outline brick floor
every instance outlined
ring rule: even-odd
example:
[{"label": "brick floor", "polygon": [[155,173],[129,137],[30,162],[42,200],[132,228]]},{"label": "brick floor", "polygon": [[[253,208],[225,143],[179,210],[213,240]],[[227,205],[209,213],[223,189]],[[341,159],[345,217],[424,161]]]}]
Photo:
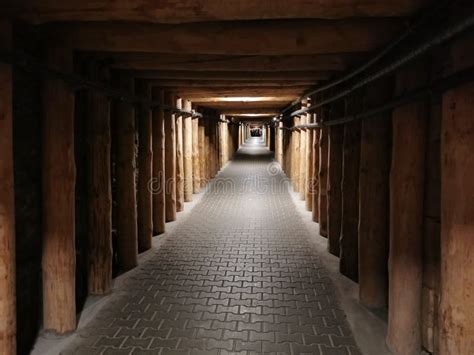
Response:
[{"label": "brick floor", "polygon": [[123,287],[114,294],[113,298],[85,328],[79,331],[75,341],[64,354],[322,354],[357,355],[359,351],[335,295],[334,287],[309,240],[311,237],[305,228],[287,190],[287,181],[267,150],[254,141],[242,148],[232,163],[227,166],[210,185],[207,192],[186,218],[176,226],[153,256],[131,275]]}]

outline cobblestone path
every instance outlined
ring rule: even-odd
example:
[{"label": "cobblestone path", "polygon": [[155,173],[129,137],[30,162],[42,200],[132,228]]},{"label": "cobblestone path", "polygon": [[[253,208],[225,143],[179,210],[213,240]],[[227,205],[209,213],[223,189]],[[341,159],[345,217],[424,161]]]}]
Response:
[{"label": "cobblestone path", "polygon": [[74,342],[64,354],[302,354],[336,354],[353,355],[360,354],[336,297],[334,287],[310,242],[311,237],[305,228],[285,185],[286,179],[267,150],[252,139],[210,185],[207,192],[186,218],[181,221],[149,260],[135,270],[121,289],[115,291],[113,298],[86,327],[79,331]]}]

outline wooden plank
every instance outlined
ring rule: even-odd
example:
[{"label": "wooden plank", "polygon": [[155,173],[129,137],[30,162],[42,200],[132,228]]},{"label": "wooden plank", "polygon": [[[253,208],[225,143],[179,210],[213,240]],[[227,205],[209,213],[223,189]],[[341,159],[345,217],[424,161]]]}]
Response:
[{"label": "wooden plank", "polygon": [[[165,111],[164,121],[165,129],[165,182],[166,206],[166,221],[168,222],[176,220],[176,214],[177,210],[176,203],[176,131],[175,116],[169,111]],[[174,97],[171,93],[165,91],[164,98],[165,105],[173,106],[176,104]]]},{"label": "wooden plank", "polygon": [[[153,152],[152,149],[152,112],[149,107],[141,106],[138,109],[138,174],[137,197],[138,229],[138,249],[140,253],[151,248],[152,244],[153,228],[153,213],[152,215],[153,205],[152,192],[150,188],[150,183],[152,179]],[[137,88],[137,93],[145,97],[151,97],[151,87],[140,81],[141,86]]]},{"label": "wooden plank", "polygon": [[[421,348],[421,301],[423,262],[423,211],[425,164],[425,151],[428,117],[427,106],[425,102],[416,102],[395,109],[392,114],[393,131],[392,148],[392,163],[390,175],[390,235],[389,258],[389,315],[387,339],[387,343],[394,353],[411,354],[418,353]],[[426,66],[423,62],[419,61],[405,68],[397,74],[397,94],[421,86],[427,81]]]},{"label": "wooden plank", "polygon": [[[117,245],[119,264],[122,271],[126,271],[135,267],[138,263],[137,218],[136,188],[135,175],[136,175],[135,140],[136,129],[135,124],[135,110],[131,104],[121,101],[116,101],[116,136],[117,140],[116,161],[117,199],[116,211],[117,221]],[[122,74],[119,78],[120,82],[120,87],[133,92],[134,83],[132,78]]]},{"label": "wooden plank", "polygon": [[46,30],[67,45],[79,50],[133,52],[150,52],[188,54],[260,55],[294,55],[327,54],[370,51],[383,45],[388,38],[392,38],[402,29],[403,21],[391,19],[352,19],[341,21],[326,21],[306,19],[305,20],[269,21],[261,21],[237,23],[214,22],[208,23],[174,25],[160,24],[105,22],[64,23],[47,25]]},{"label": "wooden plank", "polygon": [[[88,226],[88,290],[91,295],[101,295],[109,293],[112,287],[112,261],[113,257],[112,244],[112,209],[111,166],[111,107],[109,98],[102,94],[91,90],[88,94],[88,134],[89,138],[88,151],[88,201],[89,205]],[[108,72],[94,62],[91,69],[91,77],[100,81],[108,81]]]},{"label": "wooden plank", "polygon": [[[152,132],[153,136],[152,140],[153,156],[153,225],[154,233],[161,234],[165,232],[166,212],[166,197],[165,192],[166,188],[165,171],[165,114],[163,109],[159,108],[155,108],[152,112]],[[154,87],[152,89],[152,99],[164,103],[164,91],[158,88]]]},{"label": "wooden plank", "polygon": [[[391,112],[363,120],[361,128],[361,151],[359,179],[359,302],[369,308],[381,308],[387,306],[388,296],[388,262],[389,232],[389,180],[391,156]],[[393,95],[393,85],[392,80],[388,79],[377,82],[367,89],[364,99],[364,109],[369,109],[381,105],[390,100]]]},{"label": "wooden plank", "polygon": [[[184,162],[184,201],[188,202],[192,201],[193,187],[193,134],[192,117],[188,116],[183,119],[183,140]],[[185,100],[184,103],[183,108],[188,111],[191,111],[192,107],[190,100]]]},{"label": "wooden plank", "polygon": [[[13,159],[13,135],[12,112],[13,87],[12,66],[8,64],[0,63],[0,182],[0,266],[0,307],[2,320],[0,324],[0,354],[16,354],[16,307],[15,284],[16,276],[15,271],[16,267],[15,260],[15,201]],[[12,32],[11,23],[4,21],[0,21],[0,47],[2,51],[10,52],[12,48]]]},{"label": "wooden plank", "polygon": [[407,0],[379,2],[371,0],[356,1],[336,0],[275,0],[269,3],[263,2],[258,4],[251,0],[230,1],[224,6],[219,2],[200,0],[189,1],[183,0],[166,0],[158,3],[151,0],[132,0],[113,3],[105,0],[88,0],[64,2],[34,0],[26,2],[7,2],[0,7],[5,14],[16,15],[33,23],[42,23],[52,21],[122,21],[168,23],[182,23],[212,21],[256,20],[269,19],[305,19],[309,18],[332,19],[344,19],[354,17],[380,17],[409,16],[415,14],[426,2],[422,0]]},{"label": "wooden plank", "polygon": [[[75,271],[76,262],[75,239],[75,180],[76,176],[74,150],[74,107],[75,101],[74,94],[70,87],[61,80],[49,78],[45,80],[42,92],[44,113],[43,120],[43,246],[42,261],[43,289],[43,324],[45,329],[54,331],[61,334],[74,330],[76,326]],[[47,52],[47,61],[50,66],[66,71],[73,71],[73,54],[70,50],[55,48],[49,48]]]}]

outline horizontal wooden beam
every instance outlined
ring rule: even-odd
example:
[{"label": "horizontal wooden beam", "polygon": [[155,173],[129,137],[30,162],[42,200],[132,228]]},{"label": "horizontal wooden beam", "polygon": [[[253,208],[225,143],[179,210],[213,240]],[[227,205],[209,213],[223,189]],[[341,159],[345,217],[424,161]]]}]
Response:
[{"label": "horizontal wooden beam", "polygon": [[402,21],[395,19],[352,19],[343,21],[301,20],[296,21],[288,20],[275,21],[207,23],[175,25],[132,23],[79,23],[46,25],[50,35],[66,46],[71,46],[75,49],[96,51],[145,52],[203,54],[246,55],[283,55],[324,54],[371,51],[391,39],[402,27]]},{"label": "horizontal wooden beam", "polygon": [[422,0],[400,0],[396,1],[358,0],[277,0],[258,2],[254,0],[231,0],[224,3],[220,1],[196,0],[191,1],[187,0],[129,0],[125,1],[91,0],[54,1],[34,0],[26,1],[8,0],[0,8],[0,12],[11,15],[16,15],[33,23],[41,23],[55,21],[124,21],[170,23],[178,23],[229,20],[282,19],[304,19],[309,18],[332,19],[340,19],[352,17],[385,17],[413,15],[418,9],[428,1]]},{"label": "horizontal wooden beam", "polygon": [[246,109],[244,110],[262,109],[266,109],[270,108],[276,110],[281,109],[291,103],[291,100],[286,100],[282,101],[277,101],[255,102],[243,102],[239,103],[231,102],[213,102],[195,103],[198,105],[207,107],[212,109],[221,111],[223,110]]},{"label": "horizontal wooden beam", "polygon": [[289,88],[296,87],[308,87],[313,86],[317,83],[311,80],[305,81],[293,81],[259,80],[238,81],[232,80],[194,80],[165,79],[161,80],[150,80],[152,86],[159,86],[167,88],[168,87],[178,90],[178,88],[198,88],[202,87],[207,88],[215,87],[240,88],[263,87]]},{"label": "horizontal wooden beam", "polygon": [[238,56],[220,55],[208,55],[202,54],[198,55],[180,54],[129,52],[131,53],[115,53],[99,54],[99,56],[108,60],[113,67],[121,69],[150,70],[182,70],[205,71],[259,71],[263,72],[272,71],[340,71],[347,69],[350,62],[359,59],[360,54],[300,55],[274,56],[264,56],[242,55]]},{"label": "horizontal wooden beam", "polygon": [[242,116],[253,117],[249,115],[264,115],[273,116],[278,115],[280,111],[275,109],[271,109],[265,108],[260,109],[254,108],[255,109],[241,108],[235,108],[231,109],[223,109],[218,111],[222,114],[234,116]]},{"label": "horizontal wooden beam", "polygon": [[133,71],[132,75],[137,78],[171,79],[188,80],[210,80],[214,81],[219,80],[227,80],[244,81],[251,80],[255,81],[260,80],[273,80],[296,81],[313,81],[326,80],[331,77],[331,73],[326,71],[292,71],[270,72],[226,71],[204,71],[176,70],[166,71],[148,70],[146,71]]},{"label": "horizontal wooden beam", "polygon": [[292,87],[235,87],[231,88],[227,87],[181,87],[172,90],[179,96],[194,101],[201,99],[204,97],[232,97],[255,96],[291,96],[300,97],[304,91],[309,88],[306,86],[296,86]]},{"label": "horizontal wooden beam", "polygon": [[227,97],[217,96],[211,96],[207,95],[202,97],[194,97],[192,102],[196,104],[209,103],[217,103],[240,104],[244,105],[250,103],[256,104],[260,103],[277,102],[283,102],[292,101],[298,98],[298,95],[289,95],[277,96],[279,95],[271,96],[260,96],[250,95],[246,97],[244,96]]}]

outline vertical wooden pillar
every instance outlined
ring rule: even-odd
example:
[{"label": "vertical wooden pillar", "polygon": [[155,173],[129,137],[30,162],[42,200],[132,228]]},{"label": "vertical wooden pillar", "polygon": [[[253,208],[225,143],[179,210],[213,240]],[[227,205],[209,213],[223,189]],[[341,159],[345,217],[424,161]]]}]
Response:
[{"label": "vertical wooden pillar", "polygon": [[206,186],[209,181],[210,181],[211,176],[212,162],[213,158],[211,153],[210,140],[211,125],[208,119],[205,122],[205,137],[204,152],[205,174],[205,180]]},{"label": "vertical wooden pillar", "polygon": [[[153,194],[153,225],[154,233],[161,234],[165,232],[166,212],[166,201],[165,158],[165,111],[161,108],[154,108],[152,112],[152,131],[153,137],[152,141],[153,155],[153,182],[152,186]],[[156,87],[152,87],[152,96],[153,100],[158,101],[163,104],[164,102],[164,91]]]},{"label": "vertical wooden pillar", "polygon": [[[343,138],[343,160],[342,183],[342,211],[340,241],[340,272],[352,280],[358,282],[358,235],[359,213],[359,179],[360,157],[361,133],[361,122],[357,120],[344,125]],[[346,116],[352,114],[360,113],[362,109],[362,100],[360,96],[355,96],[346,98],[346,107],[345,112]]]},{"label": "vertical wooden pillar", "polygon": [[[138,175],[137,198],[138,230],[138,250],[142,252],[150,249],[152,245],[153,223],[152,209],[153,207],[152,192],[150,188],[150,183],[152,180],[152,166],[153,162],[152,141],[152,113],[150,107],[145,105],[141,105],[138,112],[138,140],[139,144],[138,155]],[[151,92],[150,87],[142,82],[140,82],[140,86],[137,87],[139,95],[151,98]]]},{"label": "vertical wooden pillar", "polygon": [[[14,188],[13,155],[12,109],[12,65],[0,63],[0,266],[0,311],[1,315],[0,328],[0,354],[16,354],[16,330],[15,261],[15,221]],[[0,21],[0,50],[8,52],[12,50],[12,29],[10,23],[5,21]]]},{"label": "vertical wooden pillar", "polygon": [[[188,116],[184,118],[183,125],[183,139],[184,161],[184,201],[188,202],[192,201],[193,187],[193,136],[192,117]],[[188,111],[192,110],[191,103],[189,100],[185,100],[184,105],[184,109]]]},{"label": "vertical wooden pillar", "polygon": [[[361,146],[359,182],[359,302],[363,305],[370,308],[379,308],[387,306],[388,298],[388,277],[389,211],[389,180],[391,156],[391,113],[386,113],[362,120],[361,125]],[[368,86],[364,99],[364,110],[376,107],[390,100],[392,96],[392,80],[383,80]]]},{"label": "vertical wooden pillar", "polygon": [[[306,139],[307,129],[300,129],[300,142],[299,165],[299,200],[305,200],[306,196],[306,184],[305,186],[306,178]],[[306,115],[302,115],[300,119],[300,124],[302,125],[306,124]]]},{"label": "vertical wooden pillar", "polygon": [[340,238],[341,228],[342,206],[342,196],[341,192],[342,174],[342,162],[343,140],[344,127],[341,125],[338,125],[329,127],[328,169],[327,207],[328,211],[328,251],[335,256],[339,256],[340,252]]},{"label": "vertical wooden pillar", "polygon": [[192,151],[193,173],[193,192],[197,194],[200,190],[200,164],[199,160],[200,160],[199,137],[199,118],[192,118]]},{"label": "vertical wooden pillar", "polygon": [[[313,136],[315,131],[312,129],[306,129],[306,157],[305,161],[306,167],[305,180],[306,192],[305,201],[306,211],[312,211],[313,207],[313,192],[314,194],[313,183],[314,179],[313,172]],[[313,114],[307,114],[306,123],[312,123]]]},{"label": "vertical wooden pillar", "polygon": [[[313,201],[312,204],[312,221],[319,223],[320,221],[319,213],[320,211],[319,205],[320,183],[320,178],[319,174],[320,166],[320,153],[319,149],[320,143],[321,130],[322,129],[318,128],[313,130],[312,153],[312,158],[313,162],[312,164],[313,174],[312,172],[313,179],[311,183],[313,193],[312,196]],[[321,112],[319,108],[313,115],[313,120],[315,123],[318,122],[319,116]],[[321,223],[320,225],[320,231],[321,229]]]},{"label": "vertical wooden pillar", "polygon": [[[328,133],[328,128],[324,127],[320,129],[319,146],[319,191],[318,210],[320,233],[321,236],[326,237],[328,236],[328,210],[327,206],[328,172],[328,152],[329,144],[328,146],[329,138]],[[321,108],[321,116],[327,113]],[[318,121],[321,122],[321,119]]]},{"label": "vertical wooden pillar", "polygon": [[[473,118],[474,106],[473,102],[474,92],[474,84],[470,84],[445,92],[442,101],[441,181],[441,271],[440,294],[441,299],[439,320],[440,338],[439,353],[444,355],[471,354],[474,348],[474,319],[471,314],[474,307],[474,204],[474,183],[473,179],[474,169],[474,123]],[[472,31],[455,42],[452,46],[448,57],[452,68],[457,71],[472,65]]]},{"label": "vertical wooden pillar", "polygon": [[[69,86],[59,79],[46,79],[42,90],[44,111],[43,130],[43,254],[42,262],[43,278],[43,321],[45,329],[63,333],[73,330],[76,326],[75,267],[75,183],[76,177],[74,151],[74,107],[75,101],[74,94]],[[71,72],[73,68],[73,52],[67,49],[51,48],[48,52],[48,64],[52,67]]]},{"label": "vertical wooden pillar", "polygon": [[[165,127],[165,170],[166,212],[166,221],[168,222],[176,220],[176,213],[177,211],[176,204],[176,132],[175,115],[170,111],[165,111],[164,123]],[[172,106],[176,104],[173,94],[167,91],[164,95],[165,105]]]},{"label": "vertical wooden pillar", "polygon": [[[175,114],[176,130],[176,209],[178,213],[184,210],[184,165],[183,142],[183,118],[181,114]],[[175,103],[177,108],[182,109],[182,98],[177,98]]]},{"label": "vertical wooden pillar", "polygon": [[[425,147],[427,120],[426,102],[415,102],[395,109],[392,114],[393,126],[393,140],[392,163],[390,177],[390,234],[389,269],[389,313],[387,342],[392,351],[396,354],[415,354],[419,352],[421,347],[421,298],[423,263],[423,207],[425,163]],[[405,69],[397,74],[397,94],[414,89],[426,81],[425,66],[420,62]]]},{"label": "vertical wooden pillar", "polygon": [[205,124],[204,126],[205,119],[203,119],[199,121],[199,131],[198,129],[199,137],[199,153],[200,175],[200,188],[202,189],[206,184],[206,177],[205,168],[206,170],[205,162],[207,158],[206,159],[205,152]]},{"label": "vertical wooden pillar", "polygon": [[[300,183],[299,185],[300,179],[300,131],[295,129],[292,132],[293,151],[292,152],[292,177],[293,187],[295,192],[300,192]],[[295,126],[300,124],[300,117],[294,117],[294,124]]]},{"label": "vertical wooden pillar", "polygon": [[[124,271],[129,270],[137,265],[138,244],[137,241],[137,207],[136,203],[135,164],[135,119],[133,106],[129,103],[120,101],[116,103],[117,122],[116,127],[117,143],[116,164],[117,186],[117,223],[118,255],[120,267]],[[121,88],[131,92],[133,91],[133,79],[126,76],[120,76],[120,83]]]},{"label": "vertical wooden pillar", "polygon": [[[110,101],[106,96],[92,90],[88,95],[89,116],[88,121],[89,134],[88,155],[88,202],[89,206],[88,225],[88,285],[89,293],[95,295],[102,295],[110,292],[112,285],[112,204],[111,177],[111,132]],[[104,81],[106,72],[94,64],[92,76],[96,80]]]}]

